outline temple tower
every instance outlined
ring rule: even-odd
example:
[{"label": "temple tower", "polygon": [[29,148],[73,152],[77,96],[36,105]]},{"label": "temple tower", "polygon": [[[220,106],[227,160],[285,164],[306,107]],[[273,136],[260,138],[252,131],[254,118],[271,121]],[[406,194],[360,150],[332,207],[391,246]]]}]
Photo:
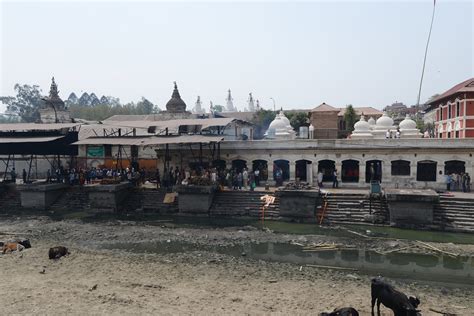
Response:
[{"label": "temple tower", "polygon": [[236,109],[233,104],[233,99],[231,95],[231,90],[229,88],[228,92],[228,95],[226,99],[226,109],[228,112],[232,112],[236,111]]},{"label": "temple tower", "polygon": [[253,98],[252,93],[249,93],[249,98],[247,102],[248,102],[248,111],[253,112],[255,111],[254,99]]},{"label": "temple tower", "polygon": [[205,111],[202,108],[202,101],[200,99],[200,95],[199,97],[198,95],[197,100],[195,104],[194,113],[199,114],[204,114]]},{"label": "temple tower", "polygon": [[59,97],[59,92],[58,87],[55,81],[54,77],[52,77],[52,82],[50,88],[49,96],[41,98],[44,102],[44,106],[39,110],[40,114],[40,119],[42,123],[60,123],[71,122],[70,112],[66,109],[64,101]]}]

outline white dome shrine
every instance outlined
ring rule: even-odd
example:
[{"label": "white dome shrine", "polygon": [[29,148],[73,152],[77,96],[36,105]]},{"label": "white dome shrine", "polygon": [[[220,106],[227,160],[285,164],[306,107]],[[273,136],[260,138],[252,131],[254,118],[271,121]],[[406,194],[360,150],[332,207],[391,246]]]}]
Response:
[{"label": "white dome shrine", "polygon": [[363,114],[360,118],[360,120],[354,124],[354,130],[355,132],[362,131],[369,131],[370,129],[370,125],[365,119],[364,115]]},{"label": "white dome shrine", "polygon": [[368,121],[368,122],[372,129],[376,124],[376,122],[375,119],[373,117],[370,117]]},{"label": "white dome shrine", "polygon": [[270,124],[264,136],[269,139],[295,139],[295,132],[291,126],[288,118],[284,115],[283,111],[281,111]]},{"label": "white dome shrine", "polygon": [[406,130],[413,130],[417,128],[416,126],[416,122],[410,118],[408,114],[407,114],[405,118],[405,119],[400,122],[399,127],[401,131]]},{"label": "white dome shrine", "polygon": [[375,128],[378,129],[383,129],[385,130],[393,128],[394,121],[393,120],[393,119],[388,116],[386,112],[385,111],[381,117],[377,119]]}]

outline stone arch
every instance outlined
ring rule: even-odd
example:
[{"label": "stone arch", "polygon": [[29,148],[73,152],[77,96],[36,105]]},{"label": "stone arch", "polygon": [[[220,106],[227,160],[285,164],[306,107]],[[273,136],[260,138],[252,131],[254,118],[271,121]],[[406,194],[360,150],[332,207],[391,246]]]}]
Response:
[{"label": "stone arch", "polygon": [[359,167],[360,163],[358,160],[352,159],[347,159],[342,161],[341,180],[341,182],[359,182]]},{"label": "stone arch", "polygon": [[312,176],[312,171],[311,167],[312,161],[304,159],[300,159],[302,160],[297,160],[295,163],[295,179],[299,178],[302,181],[309,181],[309,178],[313,177]]},{"label": "stone arch", "polygon": [[323,177],[323,182],[330,181],[334,180],[333,179],[333,173],[335,169],[335,161],[330,159],[324,159],[318,161],[318,173],[322,171]]},{"label": "stone arch", "polygon": [[242,159],[236,159],[232,160],[232,169],[234,169],[238,172],[242,172],[244,168],[247,168],[247,161]]},{"label": "stone arch", "polygon": [[436,181],[437,177],[437,162],[432,160],[422,160],[417,162],[417,181],[434,182]]},{"label": "stone arch", "polygon": [[374,159],[366,161],[366,183],[370,183],[370,181],[382,181],[382,160]]},{"label": "stone arch", "polygon": [[410,176],[411,172],[410,163],[410,161],[401,159],[399,159],[391,161],[391,175],[394,176]]},{"label": "stone arch", "polygon": [[449,160],[444,162],[444,174],[458,174],[465,173],[465,162],[460,160]]},{"label": "stone arch", "polygon": [[274,166],[273,169],[273,178],[276,182],[277,181],[278,171],[277,172],[278,168],[281,172],[283,182],[284,181],[288,181],[290,177],[290,171],[289,169],[290,161],[289,161],[285,159],[278,159],[273,161]]},{"label": "stone arch", "polygon": [[256,159],[252,161],[252,171],[259,170],[259,175],[260,179],[266,181],[268,178],[268,164],[267,160],[260,159]]}]

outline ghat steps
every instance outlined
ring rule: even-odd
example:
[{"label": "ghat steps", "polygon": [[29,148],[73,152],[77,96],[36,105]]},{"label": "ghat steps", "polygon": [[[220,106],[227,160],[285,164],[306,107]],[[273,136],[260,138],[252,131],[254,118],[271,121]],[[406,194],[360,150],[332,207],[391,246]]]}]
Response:
[{"label": "ghat steps", "polygon": [[[381,216],[384,224],[388,223],[389,213],[387,203],[385,198],[379,199],[373,198],[371,203],[368,194],[360,193],[331,193],[326,196],[327,201],[327,205],[324,216],[323,223],[340,224],[348,224],[367,223],[366,216],[374,213]],[[322,204],[317,210],[319,219],[320,216],[325,203],[323,198]]]},{"label": "ghat steps", "polygon": [[435,205],[434,212],[434,229],[440,229],[450,231],[455,231],[474,232],[474,199],[444,196],[440,196],[439,203]]},{"label": "ghat steps", "polygon": [[[260,216],[263,204],[261,197],[267,194],[272,195],[275,195],[269,192],[249,191],[222,191],[216,193],[210,210],[210,215],[240,216],[253,216],[255,217]],[[265,210],[265,217],[279,217],[279,201],[277,196],[275,199],[275,203]]]},{"label": "ghat steps", "polygon": [[87,192],[84,187],[77,186],[75,187],[71,187],[66,190],[49,208],[50,211],[57,212],[65,212],[63,211],[72,212],[76,212],[85,211],[90,209],[90,204]]},{"label": "ghat steps", "polygon": [[159,213],[163,214],[178,213],[178,203],[176,198],[174,202],[169,204],[163,203],[166,193],[164,190],[149,189],[141,188],[134,188],[125,201],[123,207],[123,211],[140,211],[146,213]]},{"label": "ghat steps", "polygon": [[18,190],[14,189],[4,190],[0,196],[0,213],[9,212],[13,211],[18,210],[21,208],[21,204],[20,193]]}]

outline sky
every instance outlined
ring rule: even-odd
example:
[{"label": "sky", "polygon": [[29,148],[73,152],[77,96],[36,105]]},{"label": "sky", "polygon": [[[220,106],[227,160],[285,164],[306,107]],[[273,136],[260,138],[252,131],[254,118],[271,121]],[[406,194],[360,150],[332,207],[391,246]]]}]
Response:
[{"label": "sky", "polygon": [[[411,105],[416,103],[424,53],[434,1],[369,1],[241,2],[81,1],[18,1],[0,0],[0,96],[13,95],[15,83],[39,85],[46,95],[53,75],[64,100],[73,91],[79,96],[84,92],[119,97],[122,103],[137,101],[143,96],[163,109],[170,98],[175,80],[189,111],[199,94],[206,109],[210,102],[224,105],[228,89],[232,90],[234,105],[243,111],[250,91],[264,108],[273,109],[272,97],[278,109],[311,109],[324,102],[340,108],[348,104],[381,108],[396,101]],[[474,1],[458,1],[438,0],[421,97],[423,101],[474,75]]]}]

